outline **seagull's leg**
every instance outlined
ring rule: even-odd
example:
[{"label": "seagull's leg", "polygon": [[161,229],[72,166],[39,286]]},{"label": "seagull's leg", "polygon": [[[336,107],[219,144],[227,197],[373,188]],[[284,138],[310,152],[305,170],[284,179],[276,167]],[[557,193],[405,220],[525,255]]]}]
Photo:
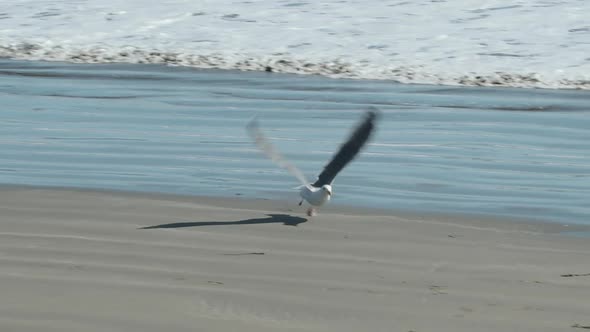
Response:
[{"label": "seagull's leg", "polygon": [[307,211],[307,215],[311,217],[316,215],[316,210],[312,207],[310,207]]}]

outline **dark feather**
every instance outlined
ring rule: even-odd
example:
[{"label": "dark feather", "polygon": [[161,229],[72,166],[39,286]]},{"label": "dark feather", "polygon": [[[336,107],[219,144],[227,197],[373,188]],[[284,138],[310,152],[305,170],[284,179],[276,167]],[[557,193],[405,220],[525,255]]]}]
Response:
[{"label": "dark feather", "polygon": [[340,149],[328,164],[327,164],[315,183],[311,184],[315,187],[320,187],[326,184],[331,184],[339,172],[351,161],[355,158],[370,137],[375,126],[375,122],[379,114],[377,108],[371,107],[366,113],[363,120],[355,129],[349,138],[340,148]]}]

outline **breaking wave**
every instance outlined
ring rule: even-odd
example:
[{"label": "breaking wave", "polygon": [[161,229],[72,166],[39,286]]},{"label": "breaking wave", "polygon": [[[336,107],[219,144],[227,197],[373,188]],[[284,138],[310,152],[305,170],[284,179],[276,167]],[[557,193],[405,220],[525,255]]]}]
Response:
[{"label": "breaking wave", "polygon": [[[243,53],[226,54],[221,52],[199,54],[152,49],[129,46],[115,47],[104,45],[89,47],[78,47],[47,45],[29,42],[0,45],[0,57],[25,60],[63,61],[77,63],[117,63],[162,64],[178,66],[185,66],[203,69],[220,69],[318,75],[334,78],[389,80],[403,83],[449,85],[568,89],[579,89],[590,90],[590,80],[546,77],[537,73],[514,73],[498,71],[492,72],[450,72],[442,73],[431,70],[424,65],[392,66],[385,66],[367,62],[355,62],[336,59],[308,60],[285,53],[277,53],[266,56],[254,55]],[[503,54],[486,54],[490,56],[504,57],[509,55]]]}]

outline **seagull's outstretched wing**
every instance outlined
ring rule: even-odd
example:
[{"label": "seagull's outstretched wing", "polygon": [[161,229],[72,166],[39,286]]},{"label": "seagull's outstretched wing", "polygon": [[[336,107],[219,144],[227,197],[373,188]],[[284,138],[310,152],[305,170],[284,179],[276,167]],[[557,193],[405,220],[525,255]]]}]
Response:
[{"label": "seagull's outstretched wing", "polygon": [[255,118],[249,122],[246,128],[248,133],[255,143],[267,157],[280,166],[288,170],[292,174],[300,181],[302,185],[306,186],[310,184],[309,183],[301,171],[293,165],[284,159],[274,147],[266,138],[263,134],[259,127],[258,122],[256,118]]},{"label": "seagull's outstretched wing", "polygon": [[318,177],[317,181],[312,185],[315,187],[320,187],[326,184],[331,184],[336,176],[349,162],[353,160],[368,140],[375,126],[375,122],[378,116],[379,112],[376,108],[372,107],[366,112],[364,120],[355,128],[355,129],[347,141],[342,145],[337,153],[332,159],[324,168],[322,172]]}]

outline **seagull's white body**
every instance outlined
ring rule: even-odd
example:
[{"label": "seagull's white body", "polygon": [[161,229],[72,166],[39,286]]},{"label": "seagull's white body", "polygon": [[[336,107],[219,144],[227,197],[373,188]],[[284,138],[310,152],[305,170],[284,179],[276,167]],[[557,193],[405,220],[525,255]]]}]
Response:
[{"label": "seagull's white body", "polygon": [[314,208],[329,202],[333,194],[332,183],[337,174],[351,161],[353,160],[360,150],[365,144],[374,128],[374,122],[378,113],[377,109],[371,108],[366,114],[365,118],[355,129],[349,139],[345,142],[320,174],[314,183],[310,183],[299,169],[284,159],[273,146],[265,137],[258,127],[256,119],[254,119],[248,124],[247,129],[249,134],[257,145],[265,155],[280,166],[286,169],[296,177],[302,184],[299,191],[302,201],[298,204],[301,205],[306,200],[311,206],[306,213],[310,216],[315,214]]},{"label": "seagull's white body", "polygon": [[332,189],[331,185],[325,185],[319,188],[311,186],[312,185],[303,186],[300,190],[300,194],[301,198],[308,202],[311,206],[320,206],[324,204],[329,201],[332,195]]}]

